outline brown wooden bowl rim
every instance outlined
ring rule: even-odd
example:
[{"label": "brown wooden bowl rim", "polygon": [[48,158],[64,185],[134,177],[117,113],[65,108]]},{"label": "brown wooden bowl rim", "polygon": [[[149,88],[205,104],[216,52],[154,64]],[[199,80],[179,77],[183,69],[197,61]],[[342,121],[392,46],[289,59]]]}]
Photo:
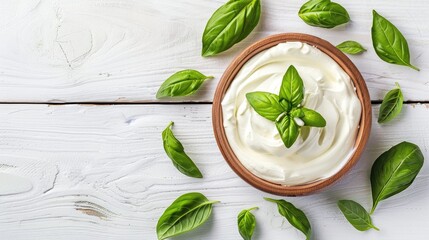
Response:
[{"label": "brown wooden bowl rim", "polygon": [[[297,33],[284,33],[267,37],[253,44],[247,48],[235,58],[225,71],[218,84],[214,97],[212,109],[212,117],[214,133],[217,144],[225,160],[237,175],[254,187],[268,193],[284,196],[296,196],[309,194],[326,187],[330,185],[339,179],[356,164],[360,157],[368,140],[371,129],[372,120],[370,96],[365,81],[357,68],[347,56],[327,41],[312,35]],[[260,52],[281,43],[292,41],[300,41],[314,46],[335,60],[351,78],[353,82],[362,107],[362,113],[355,144],[355,151],[343,168],[331,177],[319,180],[306,184],[289,186],[273,183],[262,179],[253,174],[243,166],[239,160],[235,155],[228,142],[223,124],[223,116],[221,102],[226,92],[234,78],[241,68],[247,61]]]}]

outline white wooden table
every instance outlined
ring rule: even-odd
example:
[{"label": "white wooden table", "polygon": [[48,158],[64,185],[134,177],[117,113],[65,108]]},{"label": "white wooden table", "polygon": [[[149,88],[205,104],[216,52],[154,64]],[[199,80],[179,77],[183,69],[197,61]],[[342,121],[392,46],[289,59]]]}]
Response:
[{"label": "white wooden table", "polygon": [[[275,206],[261,198],[269,195],[251,187],[233,173],[222,157],[216,145],[211,126],[211,102],[216,85],[222,73],[233,57],[252,42],[272,34],[287,32],[309,33],[326,39],[335,44],[352,39],[362,43],[369,49],[364,55],[351,57],[365,78],[373,101],[374,119],[378,116],[379,102],[396,81],[402,86],[406,101],[401,117],[382,127],[374,121],[370,142],[359,163],[339,182],[319,194],[288,199],[306,212],[312,224],[315,240],[374,239],[383,240],[425,240],[429,234],[429,165],[425,165],[415,182],[408,190],[381,203],[373,217],[374,222],[382,231],[357,232],[344,218],[336,206],[336,201],[344,198],[356,200],[368,209],[371,204],[369,177],[370,167],[377,156],[393,145],[405,140],[417,143],[429,160],[429,3],[425,0],[387,2],[383,0],[338,1],[349,10],[352,20],[351,24],[332,30],[309,27],[296,15],[303,1],[262,0],[263,12],[260,24],[249,37],[229,51],[214,58],[200,57],[202,30],[213,11],[226,1],[218,0],[3,0],[0,9],[0,240],[32,239],[37,240],[79,239],[83,240],[104,239],[149,240],[156,239],[155,226],[164,209],[182,193],[198,191],[222,203],[215,206],[214,213],[204,227],[176,239],[240,240],[236,227],[236,215],[242,209],[254,206],[261,207],[255,213],[258,223],[254,239],[304,239],[303,235],[280,217]],[[421,68],[420,72],[404,67],[387,64],[376,56],[371,45],[370,29],[372,22],[371,9],[387,17],[404,33],[409,42],[413,63]],[[158,101],[154,96],[160,85],[172,72],[192,67],[216,78],[208,82],[196,96],[178,102]],[[174,131],[205,176],[202,180],[187,178],[174,168],[162,149],[161,132],[171,120],[175,121]]]}]

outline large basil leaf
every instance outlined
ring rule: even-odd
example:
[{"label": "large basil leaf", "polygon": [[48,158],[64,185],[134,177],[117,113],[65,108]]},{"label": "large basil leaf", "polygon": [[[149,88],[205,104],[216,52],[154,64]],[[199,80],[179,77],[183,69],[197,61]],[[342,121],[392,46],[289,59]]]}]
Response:
[{"label": "large basil leaf", "polygon": [[156,227],[158,239],[160,240],[168,238],[179,235],[194,229],[198,227],[208,220],[211,214],[212,210],[212,205],[219,201],[210,201],[201,193],[194,192],[192,193],[188,193],[183,195],[178,198],[167,208],[159,219]]},{"label": "large basil leaf", "polygon": [[168,78],[160,87],[156,95],[157,98],[170,97],[182,96],[186,96],[194,94],[200,87],[204,81],[208,79],[213,78],[212,76],[207,76],[195,70],[187,69],[189,70],[185,70],[177,72]]},{"label": "large basil leaf", "polygon": [[364,231],[368,230],[372,228],[378,231],[379,229],[373,225],[371,218],[368,212],[358,203],[354,201],[350,200],[341,200],[339,201],[338,202],[338,206],[346,218],[356,229],[360,231]]},{"label": "large basil leaf", "polygon": [[298,14],[301,19],[309,25],[319,27],[328,28],[332,28],[345,23],[349,22],[350,18],[348,13],[346,9],[339,4],[328,0],[310,0],[303,5],[300,9]]},{"label": "large basil leaf", "polygon": [[354,55],[359,54],[367,50],[359,43],[355,41],[346,41],[336,46],[338,49],[345,53],[351,54]]},{"label": "large basil leaf", "polygon": [[279,95],[280,99],[281,100],[285,99],[286,100],[294,107],[298,106],[303,100],[304,96],[304,83],[295,67],[292,64],[287,70],[283,78],[281,86]]},{"label": "large basil leaf", "polygon": [[201,178],[203,177],[200,171],[195,164],[184,151],[184,148],[180,141],[176,139],[170,127],[175,123],[171,122],[162,133],[162,136],[164,149],[169,158],[172,160],[173,164],[179,171],[188,176],[196,178]]},{"label": "large basil leaf", "polygon": [[403,96],[400,87],[398,83],[396,83],[397,88],[394,89],[389,91],[384,98],[380,107],[378,121],[380,123],[384,123],[389,121],[393,119],[401,112],[403,104]]},{"label": "large basil leaf", "polygon": [[305,126],[318,127],[325,127],[326,125],[326,121],[321,114],[313,110],[305,108],[302,108],[304,115],[301,119],[305,124]]},{"label": "large basil leaf", "polygon": [[389,21],[379,14],[373,9],[373,24],[371,29],[373,46],[378,56],[383,60],[389,63],[401,65],[411,67],[412,69],[419,70],[417,67],[413,66],[410,62],[410,56],[409,49],[407,41],[400,31]]},{"label": "large basil leaf", "polygon": [[298,138],[300,128],[299,127],[291,116],[287,114],[285,114],[277,121],[276,122],[276,126],[278,130],[284,144],[287,148],[290,148]]},{"label": "large basil leaf", "polygon": [[249,103],[258,114],[265,118],[269,120],[274,121],[277,119],[279,115],[288,110],[289,109],[284,109],[284,108],[279,102],[279,97],[275,94],[270,93],[266,92],[252,92],[246,94],[246,97]]},{"label": "large basil leaf", "polygon": [[214,13],[207,23],[203,34],[202,41],[203,46],[202,51],[202,56],[211,56],[222,52],[228,49],[248,36],[257,25],[259,21],[261,12],[261,7],[260,0],[230,0],[214,12]]},{"label": "large basil leaf", "polygon": [[237,220],[238,225],[238,229],[240,234],[244,240],[251,240],[252,237],[256,226],[256,220],[255,216],[250,211],[254,210],[259,208],[255,207],[254,208],[242,210],[238,215]]},{"label": "large basil leaf", "polygon": [[413,143],[403,142],[394,146],[377,158],[372,167],[371,172],[371,182],[373,205],[371,213],[373,213],[379,202],[401,192],[410,186],[413,182],[423,165],[424,161],[424,157],[419,147]]},{"label": "large basil leaf", "polygon": [[305,234],[307,240],[309,240],[311,237],[312,232],[310,223],[303,211],[297,208],[292,204],[284,200],[279,200],[268,198],[263,198],[266,200],[277,204],[279,213],[287,219],[290,224]]}]

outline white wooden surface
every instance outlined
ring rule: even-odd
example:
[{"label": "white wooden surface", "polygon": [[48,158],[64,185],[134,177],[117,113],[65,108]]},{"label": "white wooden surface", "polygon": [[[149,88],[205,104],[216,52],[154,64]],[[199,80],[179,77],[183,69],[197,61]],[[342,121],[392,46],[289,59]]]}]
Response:
[{"label": "white wooden surface", "polygon": [[[0,7],[0,102],[86,102],[103,101],[116,102],[155,101],[155,94],[160,84],[170,75],[176,71],[186,68],[194,68],[217,77],[205,86],[198,96],[190,99],[197,101],[211,101],[215,87],[224,70],[234,56],[251,43],[270,35],[285,32],[300,32],[313,34],[326,39],[335,44],[351,39],[361,42],[369,51],[362,56],[351,57],[362,72],[370,88],[372,99],[381,99],[387,89],[393,88],[395,80],[403,87],[406,99],[415,101],[428,100],[429,82],[429,28],[428,21],[429,3],[425,0],[398,0],[390,4],[383,0],[338,1],[349,10],[352,20],[351,24],[334,30],[315,28],[307,25],[296,15],[303,2],[298,0],[283,1],[273,0],[262,0],[263,11],[261,22],[254,32],[240,44],[229,51],[214,58],[204,58],[200,57],[201,47],[201,36],[207,21],[213,11],[227,0],[72,0],[2,0]],[[372,8],[392,21],[405,35],[409,41],[413,64],[423,69],[419,73],[409,68],[390,65],[378,59],[372,48],[370,33],[372,21]]]},{"label": "white wooden surface", "polygon": [[[164,210],[177,196],[190,191],[198,191],[222,203],[215,206],[212,218],[201,228],[176,239],[240,240],[236,227],[236,215],[242,209],[254,206],[261,207],[256,213],[258,223],[255,240],[304,239],[301,233],[294,229],[278,215],[275,206],[262,200],[266,194],[249,186],[234,174],[220,155],[213,136],[211,124],[211,99],[218,80],[231,59],[250,43],[269,35],[284,32],[302,32],[317,35],[335,44],[351,39],[361,42],[369,49],[364,55],[351,57],[365,77],[373,100],[379,100],[398,81],[402,87],[407,101],[429,102],[429,14],[429,3],[425,0],[387,2],[382,0],[338,1],[348,9],[353,20],[351,24],[332,31],[306,26],[296,14],[303,1],[262,0],[263,12],[260,25],[244,42],[218,57],[205,59],[200,57],[201,34],[210,15],[225,0],[72,0],[3,0],[0,6],[0,121],[0,239],[11,240],[137,239],[156,240],[155,225]],[[287,198],[308,213],[314,232],[314,240],[374,239],[385,240],[426,240],[428,235],[429,169],[427,163],[413,185],[403,193],[381,203],[372,220],[382,231],[358,232],[349,225],[336,207],[336,201],[344,198],[356,200],[368,209],[371,204],[369,181],[370,167],[378,155],[393,145],[405,140],[418,144],[428,160],[429,132],[429,104],[406,104],[399,118],[388,124],[381,126],[375,122],[368,147],[357,166],[339,182],[321,193],[305,197]],[[379,60],[372,49],[370,35],[372,8],[387,17],[399,27],[409,41],[413,63],[423,70],[419,72],[403,67],[390,65]],[[174,72],[185,68],[194,68],[217,78],[206,83],[201,92],[194,97],[179,101],[206,102],[202,104],[156,104],[155,92],[164,79]],[[162,149],[161,132],[170,120],[175,121],[174,131],[206,177],[200,181],[182,175],[174,168]],[[123,102],[140,104],[108,105],[90,104],[48,105],[53,102],[82,103],[102,103]],[[374,105],[374,118],[377,118],[378,105]]]}]

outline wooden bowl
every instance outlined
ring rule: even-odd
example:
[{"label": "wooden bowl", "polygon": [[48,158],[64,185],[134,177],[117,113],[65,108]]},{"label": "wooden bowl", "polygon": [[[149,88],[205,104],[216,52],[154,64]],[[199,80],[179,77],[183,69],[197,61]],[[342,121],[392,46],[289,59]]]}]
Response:
[{"label": "wooden bowl", "polygon": [[[212,111],[212,118],[215,137],[219,148],[223,156],[232,169],[244,180],[254,187],[266,192],[278,195],[287,196],[296,196],[309,194],[319,190],[335,182],[354,166],[360,157],[365,147],[370,133],[372,121],[371,107],[371,103],[367,87],[364,80],[359,71],[348,57],[330,43],[320,38],[310,35],[298,33],[287,33],[268,37],[255,43],[246,49],[234,59],[224,73],[217,87],[214,97]],[[300,185],[287,186],[267,181],[260,178],[254,175],[244,167],[234,153],[230,146],[226,136],[223,124],[223,118],[221,102],[228,88],[243,65],[254,56],[262,51],[277,45],[277,44],[290,41],[300,41],[316,47],[336,61],[351,78],[353,82],[362,107],[362,111],[360,123],[355,144],[355,151],[343,168],[331,177],[306,184]]]}]

